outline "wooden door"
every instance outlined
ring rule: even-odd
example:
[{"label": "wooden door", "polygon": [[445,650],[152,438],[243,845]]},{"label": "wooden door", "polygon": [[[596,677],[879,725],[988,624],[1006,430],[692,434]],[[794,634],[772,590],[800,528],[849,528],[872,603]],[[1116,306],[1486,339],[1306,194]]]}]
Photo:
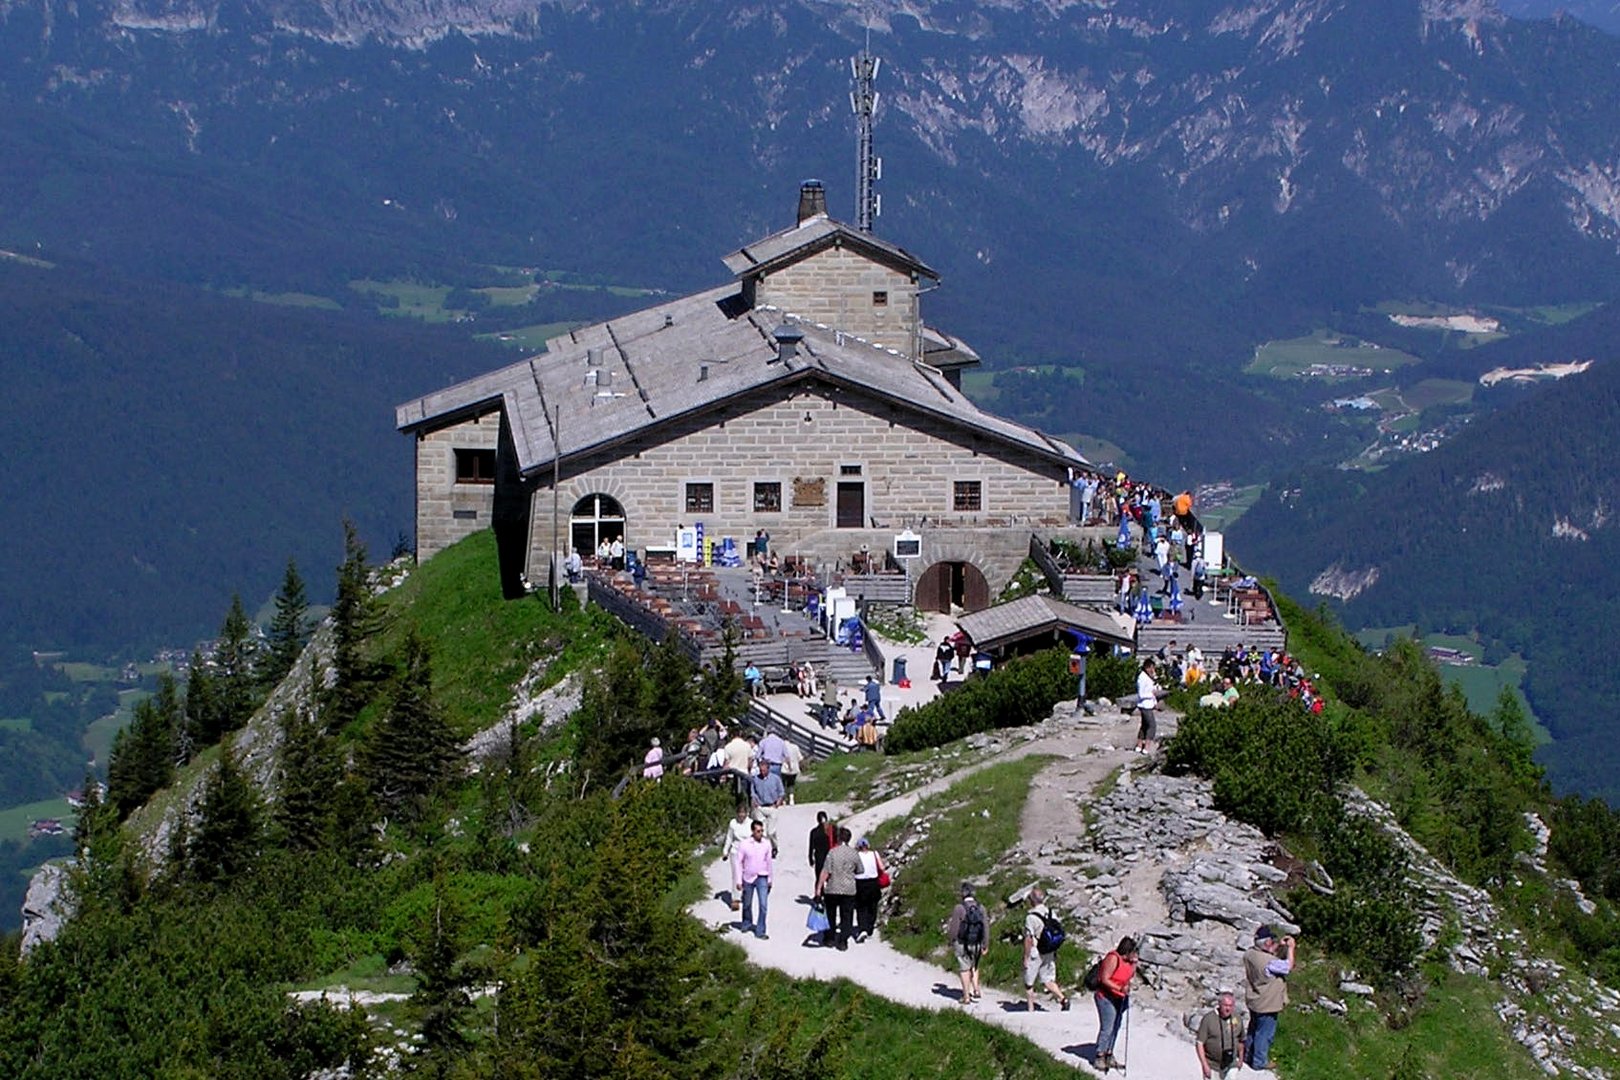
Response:
[{"label": "wooden door", "polygon": [[962,588],[961,593],[961,605],[967,612],[975,612],[990,606],[990,595],[988,583],[982,572],[973,563],[961,563]]},{"label": "wooden door", "polygon": [[949,613],[951,605],[951,574],[949,564],[935,562],[919,578],[915,589],[914,604],[919,610],[945,613]]},{"label": "wooden door", "polygon": [[865,482],[853,482],[841,481],[837,483],[836,498],[836,528],[863,528],[865,520]]}]

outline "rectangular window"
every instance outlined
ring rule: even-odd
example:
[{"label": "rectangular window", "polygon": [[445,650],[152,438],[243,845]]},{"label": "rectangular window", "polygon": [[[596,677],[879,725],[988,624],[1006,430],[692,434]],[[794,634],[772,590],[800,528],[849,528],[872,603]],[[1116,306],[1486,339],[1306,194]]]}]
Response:
[{"label": "rectangular window", "polygon": [[955,512],[980,512],[983,508],[982,481],[976,480],[953,481],[952,505]]},{"label": "rectangular window", "polygon": [[756,482],[753,486],[753,510],[757,513],[780,513],[782,508],[782,486],[780,482]]},{"label": "rectangular window", "polygon": [[702,482],[704,483],[687,483],[685,487],[684,508],[686,514],[713,513],[715,508],[714,489],[714,483]]},{"label": "rectangular window", "polygon": [[858,464],[846,464],[840,466],[840,475],[845,476],[853,476],[857,477],[862,475],[862,466]]},{"label": "rectangular window", "polygon": [[879,290],[872,293],[872,302],[874,307],[885,307],[888,303],[888,292]]},{"label": "rectangular window", "polygon": [[453,520],[477,520],[478,512],[472,509],[455,509],[453,512]]},{"label": "rectangular window", "polygon": [[493,484],[495,480],[495,463],[496,453],[494,449],[458,449],[454,451],[457,483],[472,484]]}]

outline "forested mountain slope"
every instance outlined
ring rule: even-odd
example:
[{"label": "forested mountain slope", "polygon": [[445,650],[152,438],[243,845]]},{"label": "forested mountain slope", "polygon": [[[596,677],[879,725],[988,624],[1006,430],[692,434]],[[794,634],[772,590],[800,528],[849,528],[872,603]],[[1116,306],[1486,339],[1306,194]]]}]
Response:
[{"label": "forested mountain slope", "polygon": [[1414,622],[1429,630],[1477,631],[1530,659],[1526,692],[1556,741],[1541,752],[1554,785],[1620,799],[1614,719],[1620,695],[1620,669],[1608,660],[1620,649],[1614,568],[1620,564],[1620,469],[1620,363],[1608,358],[1476,423],[1441,448],[1375,473],[1324,470],[1284,476],[1232,530],[1232,543],[1250,565],[1279,579],[1294,594],[1333,596],[1351,625],[1397,625]]}]

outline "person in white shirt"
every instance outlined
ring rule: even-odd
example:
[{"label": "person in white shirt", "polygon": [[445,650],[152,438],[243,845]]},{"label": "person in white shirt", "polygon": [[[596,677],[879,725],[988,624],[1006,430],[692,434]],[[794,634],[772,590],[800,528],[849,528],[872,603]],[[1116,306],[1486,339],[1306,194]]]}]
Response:
[{"label": "person in white shirt", "polygon": [[781,777],[786,791],[788,805],[794,805],[795,799],[794,793],[797,780],[802,768],[803,754],[800,748],[791,741],[786,743],[781,769]]},{"label": "person in white shirt", "polygon": [[1141,718],[1135,746],[1136,753],[1151,754],[1156,737],[1156,720],[1157,668],[1154,660],[1150,657],[1143,664],[1137,678],[1137,707]]}]

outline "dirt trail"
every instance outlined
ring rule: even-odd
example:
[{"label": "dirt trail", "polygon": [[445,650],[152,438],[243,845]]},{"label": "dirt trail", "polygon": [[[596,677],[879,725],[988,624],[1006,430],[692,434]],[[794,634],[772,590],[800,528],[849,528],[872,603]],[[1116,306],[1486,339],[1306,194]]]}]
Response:
[{"label": "dirt trail", "polygon": [[[906,956],[884,942],[881,933],[843,952],[805,946],[805,920],[814,885],[807,855],[807,840],[819,809],[840,817],[846,808],[828,803],[807,803],[781,810],[777,829],[781,851],[771,892],[767,940],[736,932],[729,935],[743,947],[751,962],[799,978],[848,979],[889,1000],[921,1009],[961,1008],[955,971]],[[1141,766],[1147,760],[1130,751],[1132,727],[1123,721],[1096,726],[1066,725],[1061,734],[1020,744],[984,763],[964,769],[842,819],[857,834],[868,833],[884,821],[909,813],[920,799],[951,786],[984,767],[1034,753],[1059,755],[1060,760],[1041,772],[1023,819],[1023,843],[1034,853],[1044,837],[1072,834],[1083,827],[1077,799],[1119,767]],[[1098,1017],[1087,995],[1077,994],[1073,1011],[1023,1012],[1022,997],[986,988],[983,1001],[969,1011],[979,1019],[1026,1037],[1055,1058],[1091,1074]],[[1115,1053],[1130,1063],[1129,1075],[1156,1080],[1198,1076],[1191,1041],[1175,1018],[1138,1003],[1132,1010],[1128,1053],[1122,1036]],[[737,917],[729,909],[730,867],[717,859],[707,869],[708,896],[691,908],[692,914],[710,928],[734,928]],[[1162,918],[1162,911],[1142,914],[1142,920]],[[1078,981],[1073,974],[1060,973],[1066,984]]]}]

